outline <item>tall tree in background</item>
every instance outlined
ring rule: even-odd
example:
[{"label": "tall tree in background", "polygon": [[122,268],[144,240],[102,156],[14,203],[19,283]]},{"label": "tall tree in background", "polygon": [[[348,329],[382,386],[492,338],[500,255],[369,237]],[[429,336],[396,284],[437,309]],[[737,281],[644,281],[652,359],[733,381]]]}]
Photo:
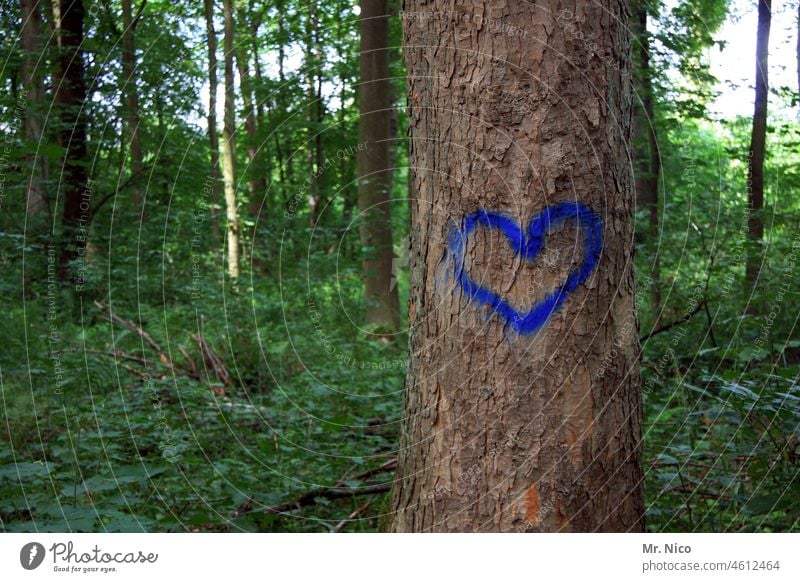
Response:
[{"label": "tall tree in background", "polygon": [[[632,248],[632,196],[628,142],[630,135],[631,89],[626,71],[630,64],[627,14],[622,3],[579,3],[573,12],[558,1],[506,3],[484,0],[475,5],[478,14],[505,15],[494,27],[476,25],[473,20],[411,19],[405,21],[410,136],[412,261],[410,313],[411,343],[404,422],[393,501],[394,531],[642,531],[643,523],[642,471],[640,459],[641,417]],[[447,12],[450,2],[408,0],[408,13]],[[526,266],[522,254],[550,256]],[[522,23],[537,23],[536,34],[517,28]],[[559,219],[564,225],[546,237],[549,225]],[[515,317],[533,306],[532,319]],[[611,365],[604,365],[616,345]]]},{"label": "tall tree in background", "polygon": [[[240,42],[236,48],[235,58],[240,80],[240,87],[244,108],[244,120],[248,158],[248,165],[247,169],[249,200],[249,212],[250,216],[256,216],[260,205],[260,198],[264,193],[266,187],[263,179],[259,178],[260,169],[257,162],[258,152],[256,105],[256,100],[254,94],[254,86],[251,78],[249,60],[248,43]],[[248,21],[247,12],[243,6],[239,11],[239,24],[244,28]],[[248,36],[251,31],[245,31]],[[257,61],[257,55],[254,56]]]},{"label": "tall tree in background", "polygon": [[391,221],[390,188],[392,173],[390,165],[391,112],[388,61],[388,10],[386,0],[361,0],[360,25],[359,147],[357,158],[358,190],[360,217],[360,238],[364,253],[363,266],[367,323],[376,325],[386,331],[396,331],[399,327],[399,305],[397,287],[392,284],[392,269],[393,253]]},{"label": "tall tree in background", "polygon": [[[24,134],[29,147],[38,147],[42,133],[40,118],[44,94],[42,80],[42,68],[44,60],[39,61],[42,54],[41,35],[42,22],[38,0],[20,0],[22,46],[23,50],[22,75],[27,104],[24,120]],[[32,154],[25,157],[29,163],[30,175],[27,182],[26,199],[26,213],[32,217],[47,209],[46,187],[47,169],[44,156]]]},{"label": "tall tree in background", "polygon": [[634,105],[634,152],[636,175],[636,204],[646,210],[648,215],[648,229],[645,235],[648,246],[652,251],[650,264],[653,283],[650,287],[652,307],[655,313],[661,301],[660,293],[659,226],[659,187],[661,172],[661,160],[656,123],[654,87],[650,53],[651,53],[650,33],[647,26],[648,14],[648,0],[637,0],[634,4],[632,28],[635,32],[635,43],[633,56],[636,66],[635,85],[637,96]]},{"label": "tall tree in background", "polygon": [[59,270],[61,281],[70,280],[69,265],[85,253],[87,238],[85,230],[89,226],[92,189],[87,182],[87,143],[85,106],[87,97],[82,46],[85,14],[82,0],[56,0],[54,10],[57,40],[58,62],[57,81],[54,98],[60,118],[61,143],[66,149],[59,185],[64,199],[62,218],[62,236]]},{"label": "tall tree in background", "polygon": [[[285,0],[275,0],[276,11],[278,15],[277,20],[277,33],[276,38],[278,57],[278,88],[274,97],[275,107],[278,115],[286,115],[287,107],[285,95],[288,90],[285,67],[286,54],[285,47],[290,41],[290,37],[284,25]],[[294,182],[294,150],[289,132],[283,138],[280,131],[275,131],[275,141],[276,163],[282,178],[281,183],[285,182],[291,186]]]},{"label": "tall tree in background", "polygon": [[237,279],[239,275],[239,226],[236,194],[235,171],[235,104],[234,81],[234,37],[235,31],[233,11],[233,0],[223,0],[224,32],[224,74],[225,78],[222,159],[227,224],[226,231],[228,266],[228,274],[233,279]]},{"label": "tall tree in background", "polygon": [[[122,0],[122,71],[123,79],[122,84],[125,95],[126,113],[125,131],[128,147],[132,184],[132,198],[138,208],[142,201],[142,195],[136,184],[142,174],[143,162],[140,134],[140,122],[136,67],[135,36],[136,27],[147,0],[142,0],[135,17],[132,12],[131,0]],[[141,217],[145,216],[143,208]]]},{"label": "tall tree in background", "polygon": [[219,143],[216,112],[218,83],[217,72],[218,65],[217,54],[217,38],[214,26],[214,0],[204,0],[204,12],[205,16],[208,50],[209,107],[207,117],[207,122],[211,162],[210,177],[212,182],[211,193],[211,218],[212,234],[217,241],[219,235],[216,217],[216,206],[221,198],[221,190],[220,186],[221,180],[219,162]]},{"label": "tall tree in background", "polygon": [[[758,0],[758,20],[756,54],[755,100],[751,139],[748,160],[748,203],[750,214],[748,220],[748,232],[751,245],[746,259],[746,273],[747,293],[752,294],[758,279],[763,255],[761,246],[764,230],[762,211],[764,202],[764,165],[767,122],[768,90],[768,50],[771,21],[771,0]],[[748,312],[752,314],[758,311],[757,301],[750,300],[748,304]]]},{"label": "tall tree in background", "polygon": [[319,5],[315,0],[305,2],[308,13],[305,26],[305,37],[307,92],[307,112],[308,134],[306,149],[307,167],[309,174],[309,190],[308,194],[310,217],[310,224],[313,228],[317,224],[319,213],[323,206],[322,198],[323,164],[322,135],[323,130],[322,125],[324,117],[324,103],[322,93],[322,54],[320,34],[319,11]]}]

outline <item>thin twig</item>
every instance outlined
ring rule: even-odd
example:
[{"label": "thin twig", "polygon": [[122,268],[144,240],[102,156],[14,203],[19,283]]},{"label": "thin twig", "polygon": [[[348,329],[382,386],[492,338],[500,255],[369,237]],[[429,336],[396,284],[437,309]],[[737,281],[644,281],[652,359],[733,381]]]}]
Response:
[{"label": "thin twig", "polygon": [[68,348],[52,352],[53,354],[74,353],[84,353],[94,355],[100,355],[110,357],[116,359],[125,360],[135,362],[146,367],[150,364],[144,359],[117,351],[103,351],[85,348],[79,348],[75,347],[73,348]]},{"label": "thin twig", "polygon": [[[252,505],[253,500],[249,499],[232,514],[234,518],[252,512],[280,514],[297,509],[317,504],[320,499],[336,499],[382,493],[388,492],[391,488],[391,482],[381,483],[359,487],[347,487],[344,483],[344,477],[330,487],[315,488],[303,494],[294,500],[270,506],[266,506],[254,509]],[[350,479],[361,479],[395,469],[397,460],[393,458],[379,466],[371,468],[355,475]]]},{"label": "thin twig", "polygon": [[706,302],[706,300],[704,299],[696,305],[691,311],[679,319],[668,324],[666,324],[648,333],[640,338],[640,342],[645,342],[654,336],[668,331],[677,326],[687,322],[693,318],[702,309]]},{"label": "thin twig", "polygon": [[369,500],[349,514],[347,518],[342,520],[334,527],[333,532],[338,532],[345,527],[346,523],[347,524],[354,519],[361,513],[367,509],[371,506],[375,499],[374,498]]},{"label": "thin twig", "polygon": [[317,504],[319,499],[327,499],[331,500],[356,496],[368,495],[388,492],[391,488],[391,483],[387,482],[354,488],[321,488],[312,490],[306,493],[294,501],[265,507],[258,510],[259,512],[270,513],[283,513],[308,506]]}]

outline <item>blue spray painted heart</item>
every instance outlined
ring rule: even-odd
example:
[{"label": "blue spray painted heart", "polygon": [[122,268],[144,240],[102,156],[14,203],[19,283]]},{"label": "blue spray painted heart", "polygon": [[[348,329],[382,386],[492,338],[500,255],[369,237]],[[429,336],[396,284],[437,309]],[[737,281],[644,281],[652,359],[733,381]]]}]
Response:
[{"label": "blue spray painted heart", "polygon": [[[598,263],[602,247],[603,228],[601,219],[591,208],[578,203],[561,203],[545,208],[530,220],[526,233],[513,219],[498,213],[481,210],[467,216],[463,221],[461,228],[455,228],[450,236],[449,244],[455,265],[455,275],[464,294],[476,303],[489,305],[493,312],[503,317],[513,330],[522,335],[531,335],[541,328],[553,313],[559,309],[568,296],[572,292],[588,278]],[[512,307],[507,301],[492,291],[481,286],[469,277],[464,268],[464,258],[468,237],[479,226],[498,229],[504,234],[515,253],[531,263],[544,247],[545,237],[556,227],[573,218],[583,233],[583,262],[569,273],[564,283],[551,293],[536,303],[527,311],[521,312]]]}]

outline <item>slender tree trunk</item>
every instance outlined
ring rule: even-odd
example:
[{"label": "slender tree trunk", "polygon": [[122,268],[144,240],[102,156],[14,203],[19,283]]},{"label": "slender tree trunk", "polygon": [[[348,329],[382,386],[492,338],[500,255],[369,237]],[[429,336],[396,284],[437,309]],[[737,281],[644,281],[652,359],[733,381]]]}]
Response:
[{"label": "slender tree trunk", "polygon": [[[42,58],[41,28],[42,24],[38,0],[20,0],[20,6],[22,26],[21,31],[23,53],[22,74],[23,86],[26,93],[26,103],[24,119],[24,139],[31,144],[38,146],[42,135],[42,127],[40,120],[44,95],[42,81],[41,65],[46,61]],[[33,217],[48,209],[46,190],[47,169],[44,157],[36,154],[26,155],[26,161],[31,173],[27,184],[26,195],[26,211],[29,217]]]},{"label": "slender tree trunk", "polygon": [[[497,19],[489,26],[477,19],[410,19],[404,20],[410,132],[412,266],[410,310],[411,345],[403,431],[393,501],[394,531],[642,531],[643,525],[642,469],[640,460],[641,418],[633,262],[632,197],[629,154],[631,99],[629,64],[628,13],[624,3],[579,3],[568,9],[559,1],[501,3],[494,0],[477,0],[474,13]],[[448,11],[449,1],[406,0],[408,14]]]},{"label": "slender tree trunk", "polygon": [[[253,90],[256,120],[256,137],[261,136],[265,130],[268,116],[266,109],[266,101],[263,95],[264,82],[261,61],[259,55],[259,44],[258,40],[260,23],[260,19],[251,21],[250,35],[255,83]],[[267,178],[270,174],[271,160],[266,151],[266,142],[257,145],[265,150],[259,157],[262,165],[258,166],[257,187],[263,198],[267,193]],[[258,201],[259,209],[262,204],[268,208],[270,201],[263,199]],[[251,0],[251,13],[255,10]]]},{"label": "slender tree trunk", "polygon": [[[251,217],[257,216],[264,190],[263,182],[259,179],[257,131],[253,87],[251,80],[249,68],[249,56],[246,46],[242,45],[237,48],[235,57],[240,81],[240,90],[243,100],[245,116],[245,129],[247,141],[248,163],[247,171],[249,199],[248,212]],[[239,11],[240,21],[245,22],[243,11]]]},{"label": "slender tree trunk", "polygon": [[[155,143],[166,143],[167,137],[167,124],[165,118],[165,101],[163,92],[158,91],[154,100],[156,112],[156,138]],[[168,177],[164,174],[162,174],[159,181],[160,191],[161,196],[160,201],[165,206],[170,203],[170,182]],[[170,167],[171,161],[169,152],[162,152],[159,161],[163,167]]]},{"label": "slender tree trunk", "polygon": [[[253,59],[253,68],[256,81],[256,85],[253,89],[253,93],[255,102],[257,126],[259,130],[264,127],[265,111],[265,101],[261,96],[263,89],[263,77],[261,63],[259,56],[259,43],[258,39],[261,20],[261,16],[256,20],[254,16],[250,24],[250,41]],[[253,0],[250,1],[250,11],[254,14],[255,6]]]},{"label": "slender tree trunk", "polygon": [[756,57],[755,101],[749,157],[748,172],[748,203],[749,209],[748,232],[751,245],[746,259],[746,282],[748,302],[747,312],[753,314],[758,313],[758,303],[751,298],[759,276],[763,254],[761,247],[764,231],[762,212],[764,203],[764,165],[767,123],[768,89],[768,48],[771,20],[771,0],[758,0],[758,19]]},{"label": "slender tree trunk", "polygon": [[[253,36],[253,62],[256,84],[253,91],[253,97],[255,101],[257,147],[264,150],[257,158],[260,162],[258,167],[257,188],[261,194],[257,202],[256,213],[263,205],[264,209],[270,209],[270,201],[266,198],[268,194],[267,183],[267,177],[271,175],[272,159],[267,152],[267,141],[260,141],[265,133],[268,121],[271,115],[266,105],[266,101],[263,95],[264,82],[261,64],[258,53],[257,37]],[[254,35],[258,32],[254,31]]]},{"label": "slender tree trunk", "polygon": [[[132,178],[132,199],[138,208],[141,204],[143,199],[137,183],[142,173],[143,161],[139,127],[140,121],[136,75],[135,33],[136,23],[132,13],[131,0],[122,0],[122,18],[123,22],[122,41],[122,65],[123,83],[126,105],[126,120],[125,124]],[[141,215],[143,220],[145,215],[143,208]]]},{"label": "slender tree trunk", "polygon": [[[284,92],[288,90],[287,82],[285,74],[285,46],[287,43],[286,33],[283,22],[283,18],[279,16],[277,19],[278,35],[278,69],[279,89],[276,96],[277,108],[284,117],[287,113],[287,106],[284,97]],[[285,182],[282,186],[292,186],[294,182],[294,150],[290,133],[287,132],[283,145],[287,154],[285,157]],[[284,0],[276,0],[276,9],[279,15],[283,14],[284,8]],[[282,147],[278,140],[280,131],[276,131],[276,148],[281,151]],[[280,164],[283,169],[284,164]]]},{"label": "slender tree trunk", "polygon": [[398,330],[400,326],[397,288],[392,283],[393,243],[392,237],[390,191],[392,169],[390,165],[391,112],[390,105],[390,87],[388,65],[388,24],[389,14],[386,0],[361,0],[360,29],[359,146],[357,154],[358,187],[360,218],[360,237],[364,255],[362,263],[366,308],[366,324],[373,324],[390,333]]},{"label": "slender tree trunk", "polygon": [[222,195],[219,153],[219,143],[216,112],[218,83],[217,74],[218,65],[217,54],[217,38],[214,26],[214,0],[204,0],[204,8],[206,24],[208,51],[209,105],[207,120],[211,163],[210,176],[212,182],[211,193],[211,223],[212,235],[215,241],[219,240],[219,227],[216,207],[220,200]]},{"label": "slender tree trunk", "polygon": [[84,68],[82,44],[83,40],[84,8],[82,0],[59,0],[58,12],[59,80],[54,98],[61,120],[61,143],[67,148],[61,176],[64,201],[62,217],[62,244],[59,268],[61,281],[75,280],[80,283],[81,275],[70,275],[70,266],[75,260],[85,258],[91,209],[92,189],[88,183],[86,167],[87,155],[85,106],[87,95],[84,76]]},{"label": "slender tree trunk", "polygon": [[635,17],[634,21],[638,48],[638,91],[641,102],[641,110],[634,120],[637,136],[635,153],[639,155],[635,166],[638,171],[636,182],[636,202],[648,211],[648,228],[645,238],[652,253],[650,278],[654,281],[650,287],[652,308],[656,314],[661,301],[660,288],[659,229],[659,185],[661,173],[661,158],[656,125],[655,104],[652,73],[650,61],[650,38],[647,26],[647,10],[645,1],[641,0],[635,4]]},{"label": "slender tree trunk", "polygon": [[321,96],[318,86],[321,81],[321,61],[318,49],[318,7],[315,0],[307,2],[309,14],[306,24],[307,102],[308,137],[306,145],[306,158],[309,175],[309,190],[308,195],[311,227],[316,226],[321,205],[320,195],[321,191],[320,183],[322,179],[321,146],[321,121],[320,114]]},{"label": "slender tree trunk", "polygon": [[224,33],[225,93],[222,156],[227,228],[228,274],[233,279],[237,279],[239,275],[239,227],[236,195],[235,172],[235,105],[233,60],[234,56],[234,22],[232,0],[223,0],[224,20]]},{"label": "slender tree trunk", "polygon": [[[350,228],[354,210],[358,203],[358,196],[357,187],[353,187],[352,181],[353,175],[353,159],[348,156],[339,156],[339,164],[340,182],[343,188],[338,192],[342,199],[342,206],[341,225],[339,231],[341,251],[344,255],[353,258],[355,249],[354,245],[350,244],[351,237],[346,236]],[[346,26],[346,19],[351,9],[349,2],[340,0],[337,4],[337,13],[340,17],[337,27],[336,36],[337,43],[336,50],[341,54],[350,49],[344,42],[344,34]],[[343,66],[340,70],[340,84],[338,122],[341,128],[346,127],[346,117],[347,109],[345,105],[349,80],[347,67]]]},{"label": "slender tree trunk", "polygon": [[[48,45],[51,55],[51,75],[50,88],[55,102],[55,97],[62,82],[61,59],[60,55],[62,50],[61,29],[61,0],[51,0],[51,16],[48,20],[50,37]],[[60,147],[64,147],[61,138],[61,129],[59,126],[52,137],[53,142]]]}]

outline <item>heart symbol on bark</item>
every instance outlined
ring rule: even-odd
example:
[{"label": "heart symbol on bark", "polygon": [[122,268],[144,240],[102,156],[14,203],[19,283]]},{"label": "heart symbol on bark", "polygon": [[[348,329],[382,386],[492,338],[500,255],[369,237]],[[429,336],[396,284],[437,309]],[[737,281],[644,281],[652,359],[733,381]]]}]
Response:
[{"label": "heart symbol on bark", "polygon": [[[489,305],[493,313],[499,314],[520,335],[531,335],[541,328],[553,313],[559,309],[570,294],[588,278],[598,263],[602,247],[603,226],[600,218],[591,208],[579,203],[560,203],[546,208],[531,219],[525,231],[514,219],[499,213],[480,210],[469,215],[464,219],[461,228],[454,229],[449,240],[450,250],[454,259],[456,278],[464,294],[476,303]],[[518,311],[499,295],[474,281],[464,269],[464,258],[468,237],[480,226],[491,229],[498,229],[506,238],[515,254],[529,262],[534,261],[544,247],[544,243],[548,234],[569,220],[574,220],[583,233],[583,262],[570,271],[565,281],[551,293],[532,305],[527,311]]]}]

